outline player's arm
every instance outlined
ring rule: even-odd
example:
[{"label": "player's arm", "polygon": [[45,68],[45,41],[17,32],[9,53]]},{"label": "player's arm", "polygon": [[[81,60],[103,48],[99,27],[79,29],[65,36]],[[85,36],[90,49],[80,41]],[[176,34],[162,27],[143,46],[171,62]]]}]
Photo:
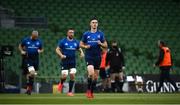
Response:
[{"label": "player's arm", "polygon": [[66,56],[62,54],[61,50],[58,46],[56,49],[57,56],[58,55],[61,59],[65,59],[66,57]]},{"label": "player's arm", "polygon": [[41,53],[45,50],[41,48],[42,49],[38,49],[38,53]]},{"label": "player's arm", "polygon": [[98,43],[101,47],[106,48],[108,47],[107,42],[108,41],[101,42],[99,39]]},{"label": "player's arm", "polygon": [[23,47],[25,47],[21,44],[19,44],[18,48],[21,54],[24,55],[26,54],[26,50],[25,52]]},{"label": "player's arm", "polygon": [[42,53],[44,50],[42,46],[42,41],[40,41],[40,44],[38,49],[38,53]]},{"label": "player's arm", "polygon": [[80,41],[80,47],[85,49],[89,49],[90,47],[90,45],[86,45],[83,41]]},{"label": "player's arm", "polygon": [[80,47],[79,50],[81,59],[83,56],[84,58],[84,53],[82,49]]},{"label": "player's arm", "polygon": [[155,62],[155,66],[159,66],[159,64],[163,61],[164,55],[164,51],[161,49],[159,53],[159,57],[156,63]]},{"label": "player's arm", "polygon": [[122,63],[122,70],[126,69],[125,68],[125,65],[124,56],[121,50],[121,48],[118,48],[120,59]]}]

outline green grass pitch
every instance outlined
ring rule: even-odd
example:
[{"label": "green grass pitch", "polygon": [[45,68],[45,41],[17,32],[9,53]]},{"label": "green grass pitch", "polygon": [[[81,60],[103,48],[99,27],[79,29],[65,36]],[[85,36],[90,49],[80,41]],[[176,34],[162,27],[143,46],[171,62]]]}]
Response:
[{"label": "green grass pitch", "polygon": [[115,93],[117,94],[109,93],[96,93],[95,96],[95,98],[90,100],[85,97],[85,94],[75,94],[75,96],[73,97],[69,97],[65,95],[67,94],[33,94],[29,96],[25,94],[0,94],[0,104],[104,104],[108,105],[113,104],[180,104],[180,93],[170,93],[158,94],[152,93],[154,94],[144,93],[140,94],[136,93]]}]

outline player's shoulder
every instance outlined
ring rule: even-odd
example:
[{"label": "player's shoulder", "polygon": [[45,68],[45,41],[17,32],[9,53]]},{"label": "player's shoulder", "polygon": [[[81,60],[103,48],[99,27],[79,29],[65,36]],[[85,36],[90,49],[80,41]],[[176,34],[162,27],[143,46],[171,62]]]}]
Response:
[{"label": "player's shoulder", "polygon": [[79,43],[79,40],[75,39],[73,39],[74,42]]},{"label": "player's shoulder", "polygon": [[90,33],[90,31],[86,31],[82,34],[85,35],[91,34]]},{"label": "player's shoulder", "polygon": [[63,42],[67,41],[67,38],[66,38],[59,39],[59,42]]},{"label": "player's shoulder", "polygon": [[101,30],[97,30],[97,33],[101,35],[105,35],[104,34]]}]

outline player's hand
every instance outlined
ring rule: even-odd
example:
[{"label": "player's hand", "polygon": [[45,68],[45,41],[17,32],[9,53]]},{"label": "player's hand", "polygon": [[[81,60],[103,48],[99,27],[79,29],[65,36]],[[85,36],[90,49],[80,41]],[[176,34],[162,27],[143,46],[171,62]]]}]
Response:
[{"label": "player's hand", "polygon": [[125,70],[125,66],[124,67],[123,65],[122,70]]},{"label": "player's hand", "polygon": [[111,67],[109,66],[108,66],[104,69],[107,70]]},{"label": "player's hand", "polygon": [[42,53],[44,51],[39,49],[38,48],[38,53]]},{"label": "player's hand", "polygon": [[85,49],[89,49],[90,47],[90,45],[85,45],[84,47]]},{"label": "player's hand", "polygon": [[23,55],[27,54],[25,53],[27,52],[22,50],[21,53]]},{"label": "player's hand", "polygon": [[66,57],[67,56],[63,55],[59,57],[62,59],[65,59]]},{"label": "player's hand", "polygon": [[98,42],[98,45],[102,46],[102,44],[100,40],[98,40],[97,44]]},{"label": "player's hand", "polygon": [[153,67],[156,67],[156,64],[153,64]]}]

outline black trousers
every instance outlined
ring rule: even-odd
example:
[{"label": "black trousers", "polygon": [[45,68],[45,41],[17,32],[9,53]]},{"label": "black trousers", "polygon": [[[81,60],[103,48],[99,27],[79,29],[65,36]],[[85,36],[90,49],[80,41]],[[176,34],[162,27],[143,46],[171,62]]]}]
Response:
[{"label": "black trousers", "polygon": [[170,71],[171,67],[169,66],[163,66],[165,67],[160,67],[160,72],[161,70],[160,77],[160,84],[157,90],[157,92],[160,92],[161,87],[163,86],[163,83],[166,79],[167,81],[167,82],[171,83],[175,88],[176,90],[175,91],[179,90],[178,89],[175,83],[171,78],[170,75]]}]

